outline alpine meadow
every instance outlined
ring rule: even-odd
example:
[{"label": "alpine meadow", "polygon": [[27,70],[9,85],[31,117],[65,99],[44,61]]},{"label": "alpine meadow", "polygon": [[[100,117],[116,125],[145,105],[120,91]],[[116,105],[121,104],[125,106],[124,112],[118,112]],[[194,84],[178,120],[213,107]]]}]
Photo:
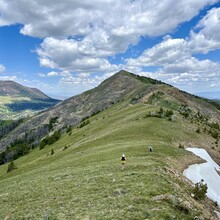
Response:
[{"label": "alpine meadow", "polygon": [[[202,160],[185,150],[184,147],[193,146],[198,146],[207,150],[216,162],[220,163],[219,132],[219,103],[188,94],[162,82],[130,73],[125,71],[120,71],[91,90],[66,100],[53,107],[26,120],[1,139],[2,158],[6,163],[0,166],[0,195],[1,199],[0,214],[0,219],[217,219],[215,212],[219,210],[215,202],[207,198],[197,199],[192,196],[194,189],[193,184],[183,176],[183,172],[190,164],[203,162]],[[23,155],[17,155],[18,148],[23,144],[27,145],[29,150]],[[121,169],[121,156],[124,152],[126,159],[124,170]],[[51,123],[50,128],[41,133],[43,127],[49,127]],[[13,169],[8,170],[12,160],[13,162]],[[148,152],[151,145],[154,152]],[[28,142],[30,134],[34,138]],[[14,145],[16,141],[22,144]],[[13,154],[17,159],[13,161]]]}]

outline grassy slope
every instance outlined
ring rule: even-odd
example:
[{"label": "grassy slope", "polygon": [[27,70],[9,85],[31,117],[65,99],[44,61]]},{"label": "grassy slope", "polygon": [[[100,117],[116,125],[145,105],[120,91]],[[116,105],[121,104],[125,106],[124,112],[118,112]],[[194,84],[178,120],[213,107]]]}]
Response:
[{"label": "grassy slope", "polygon": [[[177,147],[177,143],[185,141],[201,144],[205,141],[208,143],[212,141],[208,136],[195,133],[195,125],[189,124],[175,112],[176,122],[170,122],[166,119],[152,118],[143,118],[149,110],[154,111],[155,107],[149,105],[139,104],[132,106],[121,106],[125,103],[117,103],[112,107],[90,119],[91,124],[80,129],[74,128],[71,135],[66,134],[56,143],[42,150],[36,149],[29,154],[15,161],[18,169],[6,174],[7,164],[0,167],[0,219],[4,219],[7,215],[10,219],[138,219],[192,219],[197,215],[206,215],[211,219],[204,206],[194,201],[189,195],[189,184],[185,183],[178,171],[173,170],[173,165],[187,158],[191,158],[190,154]],[[125,171],[120,170],[120,157],[123,151],[127,157]],[[147,150],[152,144],[154,151],[151,156]],[[54,155],[49,155],[52,148],[56,151]],[[65,145],[69,148],[63,151]]]},{"label": "grassy slope", "polygon": [[[21,97],[11,96],[0,96],[0,119],[3,120],[16,120],[20,118],[24,118],[36,114],[36,112],[45,108],[49,108],[48,103],[52,106],[56,104],[52,101],[44,100],[45,99],[41,100],[32,99],[28,97],[24,97],[20,96]],[[33,106],[32,108],[30,107]],[[38,108],[35,107],[37,106]]]},{"label": "grassy slope", "polygon": [[3,104],[9,104],[15,101],[20,101],[25,100],[26,101],[30,101],[31,99],[27,97],[20,97],[6,96],[0,96],[0,103]]},{"label": "grassy slope", "polygon": [[5,120],[15,120],[21,117],[27,117],[28,115],[32,115],[35,113],[29,110],[23,111],[22,113],[18,113],[14,112],[8,107],[7,108],[6,104],[10,104],[14,102],[21,101],[30,101],[31,99],[27,97],[22,97],[4,96],[0,96],[0,119]]}]

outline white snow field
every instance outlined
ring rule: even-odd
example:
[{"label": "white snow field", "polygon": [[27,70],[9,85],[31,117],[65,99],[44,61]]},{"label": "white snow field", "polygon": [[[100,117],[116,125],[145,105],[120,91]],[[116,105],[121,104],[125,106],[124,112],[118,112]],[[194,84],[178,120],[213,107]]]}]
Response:
[{"label": "white snow field", "polygon": [[185,171],[184,169],[183,175],[189,179],[194,184],[201,181],[202,178],[206,184],[208,185],[207,193],[207,197],[208,197],[215,202],[217,202],[220,207],[220,177],[216,170],[220,171],[220,166],[214,161],[213,160],[207,152],[206,150],[199,148],[186,148],[186,150],[191,152],[198,156],[207,161],[207,162],[200,164],[196,164],[189,166]]}]

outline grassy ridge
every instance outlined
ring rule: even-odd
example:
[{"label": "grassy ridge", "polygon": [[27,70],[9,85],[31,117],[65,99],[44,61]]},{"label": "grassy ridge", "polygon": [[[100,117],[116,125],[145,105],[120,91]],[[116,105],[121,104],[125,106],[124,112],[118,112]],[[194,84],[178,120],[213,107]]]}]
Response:
[{"label": "grassy ridge", "polygon": [[[42,150],[35,149],[29,154],[15,161],[15,165],[19,168],[6,174],[7,164],[0,167],[0,196],[1,200],[0,211],[0,220],[8,216],[11,219],[139,219],[192,219],[197,215],[205,215],[205,210],[190,198],[188,189],[189,185],[185,185],[181,178],[169,173],[170,161],[178,161],[190,154],[176,146],[178,142],[186,141],[200,143],[204,141],[200,134],[194,132],[196,126],[187,122],[176,111],[174,123],[163,118],[144,118],[148,112],[158,110],[155,106],[141,104],[135,105],[127,105],[119,103],[89,119],[91,123],[79,129],[74,128],[70,134],[64,134],[60,140],[52,145],[46,147]],[[127,157],[125,171],[121,170],[120,157],[123,151]],[[149,154],[148,149],[151,144],[154,150],[153,154]],[[52,148],[55,153],[50,155]]]}]

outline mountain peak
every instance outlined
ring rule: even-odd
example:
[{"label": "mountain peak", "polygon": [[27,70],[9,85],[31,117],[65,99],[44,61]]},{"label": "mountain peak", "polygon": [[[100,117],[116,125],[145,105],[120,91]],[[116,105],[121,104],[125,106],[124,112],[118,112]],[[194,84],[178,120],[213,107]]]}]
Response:
[{"label": "mountain peak", "polygon": [[0,95],[3,96],[24,97],[26,97],[34,99],[50,99],[50,97],[49,97],[38,89],[34,88],[27,87],[19,84],[19,83],[12,81],[0,81]]},{"label": "mountain peak", "polygon": [[143,76],[138,75],[125,70],[121,70],[114,75],[112,76],[123,76],[130,77],[139,81],[140,81],[145,84],[150,84],[154,85],[163,84],[170,86],[172,85],[170,85],[165,83],[159,80],[154,79],[149,77]]},{"label": "mountain peak", "polygon": [[219,111],[212,104],[181,91],[160,81],[146,77],[133,74],[124,70],[122,70],[105,80],[97,87],[81,94],[70,98],[62,102],[58,105],[41,113],[25,123],[16,130],[16,135],[12,133],[7,140],[2,139],[0,142],[0,149],[10,144],[9,139],[12,143],[16,137],[24,135],[25,130],[34,131],[43,135],[38,137],[41,138],[48,133],[40,131],[50,123],[51,118],[58,118],[59,120],[56,129],[60,129],[69,125],[73,126],[80,122],[84,118],[88,117],[106,109],[117,103],[123,103],[124,106],[130,106],[130,104],[144,103],[153,106],[161,106],[169,109],[176,110],[182,106],[188,106],[196,112],[200,112],[204,115],[211,115],[212,118],[220,120]]},{"label": "mountain peak", "polygon": [[118,75],[116,74],[120,75],[131,75],[129,74],[134,75],[133,73],[127,71],[122,69],[123,70],[121,70],[114,75]]}]

